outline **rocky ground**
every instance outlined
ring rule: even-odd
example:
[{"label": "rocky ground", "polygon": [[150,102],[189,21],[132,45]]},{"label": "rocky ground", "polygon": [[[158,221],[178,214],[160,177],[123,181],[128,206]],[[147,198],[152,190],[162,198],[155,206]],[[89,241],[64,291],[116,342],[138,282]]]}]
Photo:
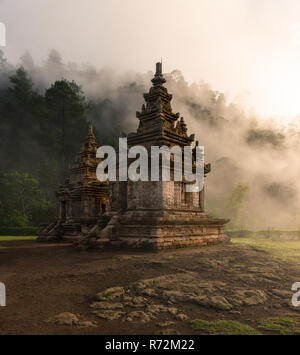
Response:
[{"label": "rocky ground", "polygon": [[[203,321],[217,321],[218,326],[224,326],[224,334],[229,321],[240,322],[231,324],[245,326],[263,334],[288,333],[297,333],[300,329],[300,307],[294,307],[291,302],[293,283],[300,282],[300,272],[294,265],[279,261],[263,250],[234,244],[198,249],[180,250],[165,252],[159,254],[121,251],[76,251],[69,245],[59,245],[40,244],[33,241],[0,243],[0,281],[5,283],[7,288],[7,307],[0,307],[0,334],[201,334],[212,333],[211,324]],[[283,323],[291,324],[282,331],[281,327]],[[200,320],[196,325],[195,319]]]}]

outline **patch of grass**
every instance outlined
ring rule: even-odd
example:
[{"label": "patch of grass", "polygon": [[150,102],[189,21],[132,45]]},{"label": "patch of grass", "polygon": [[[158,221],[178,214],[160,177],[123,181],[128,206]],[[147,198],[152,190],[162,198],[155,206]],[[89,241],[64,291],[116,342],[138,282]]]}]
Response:
[{"label": "patch of grass", "polygon": [[300,267],[300,241],[277,241],[268,239],[244,238],[231,238],[231,242],[235,244],[243,245],[267,251],[275,257],[281,260],[288,262],[293,263]]},{"label": "patch of grass", "polygon": [[190,322],[193,330],[200,331],[207,333],[211,335],[262,335],[260,333],[250,326],[242,324],[236,321],[220,320],[209,322],[204,320],[196,319],[191,321]]},{"label": "patch of grass", "polygon": [[11,241],[28,240],[33,240],[37,238],[36,236],[0,236],[0,242],[3,241]]},{"label": "patch of grass", "polygon": [[288,318],[273,318],[275,319],[271,319],[260,322],[258,327],[263,330],[281,334],[282,335],[300,335],[300,324],[293,320]]},{"label": "patch of grass", "polygon": [[156,332],[154,332],[154,335],[173,335],[177,333],[174,330],[170,329],[163,329],[161,330],[160,330]]},{"label": "patch of grass", "polygon": [[246,230],[224,230],[225,234],[227,235],[231,238],[251,238],[254,234],[255,233],[254,231]]}]

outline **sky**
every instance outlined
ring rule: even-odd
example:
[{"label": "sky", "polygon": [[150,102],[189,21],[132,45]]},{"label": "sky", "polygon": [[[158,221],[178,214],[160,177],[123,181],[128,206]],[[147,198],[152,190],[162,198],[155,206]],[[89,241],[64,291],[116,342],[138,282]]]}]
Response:
[{"label": "sky", "polygon": [[300,113],[300,0],[126,0],[0,0],[0,20],[6,27],[6,47],[2,48],[10,61],[17,63],[22,54],[28,49],[37,64],[45,60],[49,51],[56,48],[62,55],[65,62],[89,63],[99,67],[110,66],[119,70],[132,70],[143,72],[154,69],[154,63],[162,59],[165,73],[179,68],[189,83],[204,81],[210,84],[213,89],[226,93],[231,99],[264,116],[294,116]]}]

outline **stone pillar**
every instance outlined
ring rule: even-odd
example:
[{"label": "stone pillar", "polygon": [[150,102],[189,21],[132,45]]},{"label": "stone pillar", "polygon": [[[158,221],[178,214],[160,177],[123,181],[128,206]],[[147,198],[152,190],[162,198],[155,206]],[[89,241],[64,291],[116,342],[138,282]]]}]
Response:
[{"label": "stone pillar", "polygon": [[71,200],[67,200],[66,203],[66,220],[68,220],[72,218],[72,202]]},{"label": "stone pillar", "polygon": [[65,222],[66,218],[66,201],[64,201],[60,200],[60,211],[59,218],[61,222]]},{"label": "stone pillar", "polygon": [[201,211],[203,212],[204,210],[204,201],[205,189],[203,186],[203,190],[199,192],[199,206]]},{"label": "stone pillar", "polygon": [[84,198],[83,203],[83,213],[85,217],[89,217],[89,202],[88,198]]}]

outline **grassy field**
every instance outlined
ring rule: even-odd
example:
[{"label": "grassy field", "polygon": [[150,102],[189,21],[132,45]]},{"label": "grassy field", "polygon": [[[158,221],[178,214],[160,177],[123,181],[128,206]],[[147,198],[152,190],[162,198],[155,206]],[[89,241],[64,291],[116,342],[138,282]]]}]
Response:
[{"label": "grassy field", "polygon": [[0,236],[0,242],[3,241],[10,241],[27,240],[33,240],[37,238],[36,236]]},{"label": "grassy field", "polygon": [[300,241],[285,241],[265,239],[247,238],[232,238],[231,243],[243,245],[267,251],[275,257],[287,262],[293,263],[300,267]]},{"label": "grassy field", "polygon": [[11,248],[6,245],[7,246],[1,246],[1,242],[19,241],[34,240],[38,237],[34,236],[0,236],[0,249],[4,249]]},{"label": "grassy field", "polygon": [[[235,244],[247,246],[257,249],[265,250],[275,257],[283,261],[289,262],[295,264],[300,267],[300,241],[288,241],[276,240],[257,238],[252,238],[231,238],[231,243]],[[38,237],[35,236],[0,236],[0,243],[2,242],[17,241],[34,240]],[[0,248],[3,248],[0,244]]]}]

